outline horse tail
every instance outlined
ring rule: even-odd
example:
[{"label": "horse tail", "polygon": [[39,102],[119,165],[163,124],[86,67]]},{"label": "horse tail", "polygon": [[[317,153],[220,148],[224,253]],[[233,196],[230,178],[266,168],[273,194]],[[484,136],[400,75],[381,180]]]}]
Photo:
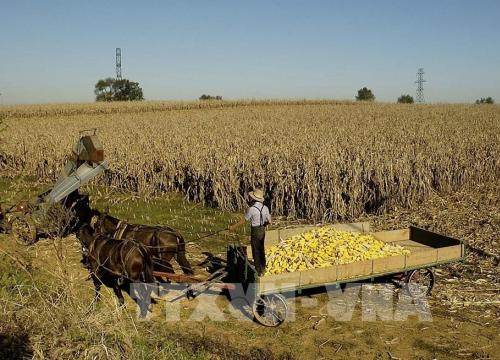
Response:
[{"label": "horse tail", "polygon": [[176,254],[176,259],[182,270],[186,275],[192,275],[195,273],[194,272],[189,262],[186,257],[185,251],[181,251]]},{"label": "horse tail", "polygon": [[194,272],[189,262],[186,257],[186,250],[185,241],[181,234],[179,232],[177,235],[177,250],[175,254],[176,260],[177,262],[180,266],[183,272],[187,275],[192,275],[195,273]]},{"label": "horse tail", "polygon": [[178,252],[185,251],[186,247],[185,241],[183,236],[178,232],[176,232],[175,235],[177,238],[177,250]]}]

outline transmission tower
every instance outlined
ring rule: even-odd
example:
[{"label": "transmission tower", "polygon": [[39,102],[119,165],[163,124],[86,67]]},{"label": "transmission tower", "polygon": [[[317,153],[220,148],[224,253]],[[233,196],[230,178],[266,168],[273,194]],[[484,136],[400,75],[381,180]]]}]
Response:
[{"label": "transmission tower", "polygon": [[121,62],[121,48],[116,48],[116,80],[120,80],[122,79]]},{"label": "transmission tower", "polygon": [[417,83],[418,84],[416,92],[416,102],[419,103],[423,103],[425,102],[424,98],[424,94],[423,83],[427,81],[423,79],[424,74],[424,70],[423,68],[419,68],[417,72],[417,79],[415,83]]}]

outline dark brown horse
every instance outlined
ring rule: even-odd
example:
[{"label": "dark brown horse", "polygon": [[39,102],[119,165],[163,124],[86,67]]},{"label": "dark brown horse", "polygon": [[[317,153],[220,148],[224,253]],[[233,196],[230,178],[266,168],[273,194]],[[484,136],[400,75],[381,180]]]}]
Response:
[{"label": "dark brown horse", "polygon": [[190,264],[186,257],[185,240],[179,232],[172,228],[165,226],[154,226],[130,224],[125,221],[122,221],[107,214],[96,212],[97,218],[94,228],[98,232],[108,234],[116,239],[125,239],[134,240],[139,242],[148,248],[152,256],[155,270],[168,273],[174,273],[174,270],[170,262],[173,257],[175,259],[185,274],[190,275],[194,273]]},{"label": "dark brown horse", "polygon": [[94,233],[93,229],[89,225],[85,225],[79,230],[78,237],[84,249],[84,257],[83,261],[89,268],[96,292],[95,297],[96,302],[100,299],[100,288],[102,284],[112,288],[119,301],[120,305],[123,305],[124,299],[121,290],[126,289],[132,297],[131,290],[137,290],[136,299],[141,311],[141,317],[144,317],[147,313],[148,306],[151,301],[150,296],[151,292],[149,284],[154,283],[152,260],[148,250],[143,245],[131,240],[115,240],[106,235]]}]

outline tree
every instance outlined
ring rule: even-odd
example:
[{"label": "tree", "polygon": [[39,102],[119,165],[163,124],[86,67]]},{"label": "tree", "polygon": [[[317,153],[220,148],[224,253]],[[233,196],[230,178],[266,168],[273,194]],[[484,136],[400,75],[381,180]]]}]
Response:
[{"label": "tree", "polygon": [[486,97],[488,98],[483,98],[476,100],[476,104],[494,104],[494,101],[492,97]]},{"label": "tree", "polygon": [[359,101],[374,101],[375,99],[375,97],[371,90],[366,87],[361,88],[363,89],[358,90],[358,95],[356,96],[356,100]]},{"label": "tree", "polygon": [[203,94],[199,98],[199,100],[222,100],[222,96],[215,96]]},{"label": "tree", "polygon": [[131,101],[144,100],[143,91],[138,82],[133,82],[127,79],[116,80],[112,78],[100,79],[96,84],[94,92],[96,96],[96,101]]},{"label": "tree", "polygon": [[127,101],[144,100],[142,88],[140,87],[138,82],[133,82],[126,79],[121,80],[116,80],[113,87],[115,92],[115,100],[120,101]]},{"label": "tree", "polygon": [[398,103],[409,104],[415,103],[414,102],[414,98],[408,94],[406,95],[402,94],[397,100]]},{"label": "tree", "polygon": [[96,96],[96,101],[113,101],[113,84],[115,80],[111,78],[107,78],[105,79],[101,79],[96,83],[94,92]]}]

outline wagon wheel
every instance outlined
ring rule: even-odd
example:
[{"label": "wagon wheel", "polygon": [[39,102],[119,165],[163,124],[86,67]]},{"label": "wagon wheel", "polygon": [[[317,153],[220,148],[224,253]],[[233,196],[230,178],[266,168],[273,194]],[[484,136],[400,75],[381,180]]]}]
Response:
[{"label": "wagon wheel", "polygon": [[417,298],[425,296],[430,294],[434,284],[435,279],[432,270],[428,268],[422,269],[417,269],[410,272],[407,276],[405,280],[406,289],[410,296]]},{"label": "wagon wheel", "polygon": [[12,222],[12,233],[16,242],[22,245],[31,245],[35,243],[37,239],[36,227],[30,217],[16,217]]},{"label": "wagon wheel", "polygon": [[264,326],[273,327],[279,326],[281,324],[285,321],[288,311],[288,307],[287,303],[285,299],[282,295],[278,294],[272,294],[268,295],[261,295],[254,301],[252,309],[255,320]]}]

